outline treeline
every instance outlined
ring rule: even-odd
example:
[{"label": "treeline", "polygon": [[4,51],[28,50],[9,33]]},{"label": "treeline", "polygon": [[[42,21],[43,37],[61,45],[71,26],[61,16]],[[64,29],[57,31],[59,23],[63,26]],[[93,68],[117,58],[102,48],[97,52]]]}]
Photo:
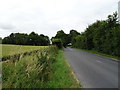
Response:
[{"label": "treeline", "polygon": [[75,42],[75,37],[81,34],[75,30],[70,30],[69,34],[67,34],[62,30],[61,30],[57,32],[56,36],[51,38],[53,44],[56,43],[54,44],[58,44],[58,46],[64,45],[63,46],[65,47],[69,45],[73,45]]},{"label": "treeline", "polygon": [[0,44],[2,44],[2,38],[0,36]]},{"label": "treeline", "polygon": [[120,24],[118,24],[117,17],[117,13],[112,14],[114,15],[109,15],[107,20],[96,21],[96,22],[88,26],[89,27],[85,30],[86,31],[80,34],[82,35],[78,35],[76,38],[75,36],[75,42],[73,46],[79,48],[91,50],[96,50],[96,51],[112,55],[116,56],[120,56]]},{"label": "treeline", "polygon": [[[114,15],[109,15],[107,19],[105,20],[99,20],[92,24],[88,26],[84,32],[80,33],[75,30],[70,30],[69,34],[67,34],[62,30],[58,31],[56,35],[54,35],[56,36],[51,38],[52,43],[57,45],[60,48],[62,48],[62,46],[67,47],[68,45],[72,45],[70,46],[83,49],[92,50],[96,50],[96,51],[112,55],[116,56],[120,56],[120,24],[118,23],[117,12],[116,12],[112,14]],[[43,34],[39,35],[33,32],[32,31],[29,35],[27,34],[17,33],[13,33],[7,37],[5,37],[2,41],[3,44],[8,44],[25,45],[36,45],[43,46],[51,44],[48,36],[44,36]]]},{"label": "treeline", "polygon": [[3,39],[2,40],[2,44],[9,44],[22,45],[30,45],[41,46],[45,46],[50,44],[50,42],[49,37],[42,34],[38,35],[37,33],[33,32],[32,32],[28,35],[29,34],[19,33],[12,33],[8,36]]},{"label": "treeline", "polygon": [[92,24],[88,26],[84,32],[80,33],[79,33],[75,30],[71,30],[69,34],[64,33],[64,31],[62,30],[57,32],[56,36],[52,38],[53,40],[58,39],[60,39],[64,46],[66,47],[66,46],[71,44],[73,48],[74,47],[83,49],[92,50],[96,50],[96,51],[112,55],[116,56],[120,56],[120,23],[119,25],[117,15],[116,11],[113,15],[109,15],[107,20],[99,20]]}]

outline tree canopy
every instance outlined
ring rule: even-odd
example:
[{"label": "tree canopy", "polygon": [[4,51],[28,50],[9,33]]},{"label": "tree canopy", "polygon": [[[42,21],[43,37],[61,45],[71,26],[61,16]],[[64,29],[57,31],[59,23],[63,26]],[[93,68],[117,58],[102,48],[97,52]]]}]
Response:
[{"label": "tree canopy", "polygon": [[71,33],[67,34],[62,30],[58,31],[55,37],[52,37],[52,39],[61,39],[62,42],[64,47],[65,47],[69,44],[71,43],[72,44],[75,42],[74,39],[77,35],[80,35],[80,33],[79,33],[75,30],[70,30],[70,32]]},{"label": "tree canopy", "polygon": [[59,30],[61,31],[58,31],[55,37],[52,37],[52,39],[60,39],[63,44],[64,47],[66,47],[69,42],[68,41],[68,36],[63,30]]},{"label": "tree canopy", "polygon": [[0,36],[0,44],[2,44],[2,38]]},{"label": "tree canopy", "polygon": [[75,39],[76,43],[75,41],[74,47],[83,48],[81,49],[86,49],[90,50],[93,49],[100,52],[112,55],[119,56],[120,56],[120,24],[118,22],[117,17],[117,13],[112,14],[114,15],[109,15],[107,20],[96,21],[96,22],[88,26],[88,27],[82,34],[77,36]]},{"label": "tree canopy", "polygon": [[19,33],[12,33],[8,36],[3,39],[2,42],[4,44],[10,44],[23,45],[30,45],[43,46],[49,45],[50,43],[49,37],[42,34],[38,35],[37,33],[33,32],[32,32],[28,35],[29,34]]}]

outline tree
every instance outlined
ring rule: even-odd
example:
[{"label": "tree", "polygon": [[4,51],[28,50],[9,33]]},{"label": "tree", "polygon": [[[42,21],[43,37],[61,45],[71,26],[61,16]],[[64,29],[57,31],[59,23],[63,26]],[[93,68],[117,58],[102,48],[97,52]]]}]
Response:
[{"label": "tree", "polygon": [[33,46],[37,45],[37,39],[39,38],[38,34],[34,33],[36,32],[32,32],[28,35],[27,40],[27,44],[30,45],[35,45]]},{"label": "tree", "polygon": [[66,45],[69,44],[68,40],[69,42],[68,38],[68,34],[67,34],[63,32],[65,31],[61,30],[59,31],[58,31],[55,37],[52,38],[57,39],[61,39],[62,42],[64,47],[68,46]]},{"label": "tree", "polygon": [[48,36],[44,36],[42,33],[39,37],[39,43],[40,41],[42,46],[47,45],[51,44],[50,43],[49,37]]},{"label": "tree", "polygon": [[6,36],[3,40],[3,44],[10,44],[23,45],[34,45],[41,46],[45,46],[50,44],[50,41],[48,36],[44,36],[43,34],[40,35],[36,34],[38,33],[32,32],[28,35],[29,34],[19,33],[11,33],[7,38]]},{"label": "tree", "polygon": [[89,50],[93,49],[100,52],[116,56],[120,56],[120,24],[118,22],[117,17],[117,13],[112,14],[114,15],[109,15],[107,20],[103,20],[99,21],[98,20],[94,23],[88,26],[88,28],[86,28],[86,30],[82,33],[81,34],[81,35],[76,36],[74,41],[75,41],[74,45],[72,46],[84,49],[88,49]]},{"label": "tree", "polygon": [[118,24],[118,15],[116,11],[115,13],[112,14],[114,15],[108,15],[108,19],[107,20],[109,28],[116,27]]},{"label": "tree", "polygon": [[69,36],[70,40],[70,42],[73,46],[75,42],[75,37],[81,34],[75,30],[70,30]]},{"label": "tree", "polygon": [[52,44],[55,45],[60,49],[62,49],[63,45],[61,39],[57,39],[55,38],[56,39],[52,38]]},{"label": "tree", "polygon": [[27,42],[27,36],[29,35],[22,33],[15,33],[14,36],[14,43],[13,44],[21,45],[25,45]]},{"label": "tree", "polygon": [[2,44],[2,38],[0,36],[0,44]]}]

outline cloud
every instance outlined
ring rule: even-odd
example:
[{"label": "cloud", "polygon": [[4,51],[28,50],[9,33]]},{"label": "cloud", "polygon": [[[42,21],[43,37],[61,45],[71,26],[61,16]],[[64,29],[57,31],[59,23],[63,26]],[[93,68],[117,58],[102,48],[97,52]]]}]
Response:
[{"label": "cloud", "polygon": [[51,37],[55,35],[57,31],[62,29],[63,30],[67,33],[69,33],[69,30],[74,29],[78,30],[80,32],[84,31],[87,26],[97,20],[106,19],[107,15],[111,14],[116,11],[117,11],[117,5],[119,0],[2,0],[0,4],[0,33],[1,31],[0,36],[4,37],[8,35],[13,32],[16,32],[29,33],[32,31],[34,31],[40,34],[42,33]]},{"label": "cloud", "polygon": [[15,29],[15,26],[11,24],[1,23],[0,24],[0,29],[6,30],[10,30]]}]

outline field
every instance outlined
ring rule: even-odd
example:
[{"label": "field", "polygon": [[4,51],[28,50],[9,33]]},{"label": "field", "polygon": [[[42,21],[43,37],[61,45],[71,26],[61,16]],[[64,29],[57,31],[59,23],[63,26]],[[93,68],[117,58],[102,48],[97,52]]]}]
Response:
[{"label": "field", "polygon": [[[15,58],[1,62],[2,64],[2,87],[5,88],[76,88],[80,87],[79,83],[76,80],[71,72],[71,71],[67,64],[63,55],[63,51],[56,48],[56,46],[45,46],[47,47],[41,46],[27,46],[7,45],[3,45],[3,57],[9,55],[13,56],[11,55],[22,53],[20,54],[27,52],[31,52],[30,54],[25,54],[25,56],[15,60]],[[32,52],[34,50],[38,50],[34,52]],[[5,50],[7,51],[4,51]]]},{"label": "field", "polygon": [[29,46],[15,45],[10,45],[0,44],[0,47],[2,47],[2,56],[5,57],[5,56],[18,54],[28,52],[35,50],[38,50],[43,48],[47,48],[49,46]]}]

